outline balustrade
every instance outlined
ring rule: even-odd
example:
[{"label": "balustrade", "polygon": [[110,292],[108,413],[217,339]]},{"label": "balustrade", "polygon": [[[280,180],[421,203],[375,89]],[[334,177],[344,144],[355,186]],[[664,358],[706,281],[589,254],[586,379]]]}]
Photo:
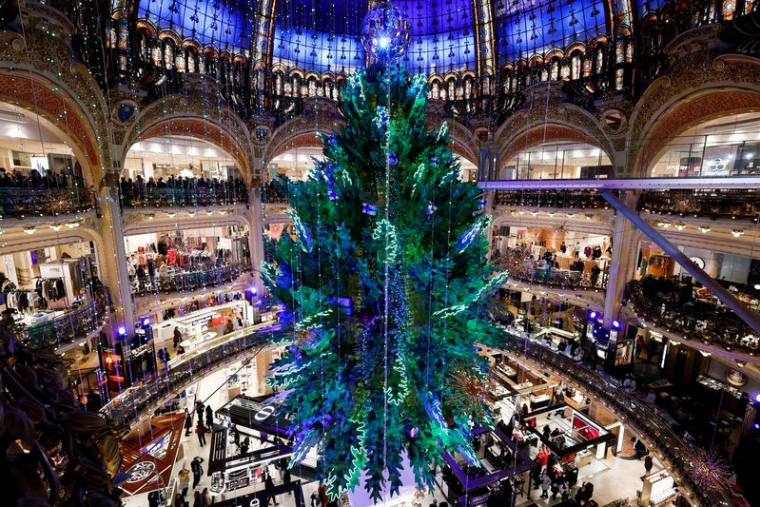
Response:
[{"label": "balustrade", "polygon": [[609,204],[605,201],[600,192],[594,191],[553,190],[543,191],[518,191],[498,190],[495,195],[495,205],[500,206],[519,206],[564,209],[609,209]]},{"label": "balustrade", "polygon": [[639,210],[651,213],[685,216],[733,219],[757,220],[760,215],[760,191],[756,190],[732,190],[728,191],[714,190],[675,190],[643,191],[638,203]]},{"label": "balustrade", "polygon": [[122,184],[121,201],[122,206],[130,208],[197,207],[249,204],[247,191],[241,182],[237,183],[220,183],[208,186],[198,186],[198,179],[193,179],[185,188],[165,187],[140,188]]},{"label": "balustrade", "polygon": [[0,191],[0,218],[19,218],[72,215],[89,211],[94,208],[93,194],[86,189],[78,186],[57,188],[35,187],[17,187],[1,186]]},{"label": "balustrade", "polygon": [[760,351],[760,339],[752,328],[727,308],[709,302],[692,300],[685,302],[677,291],[667,293],[653,288],[647,289],[644,283],[637,281],[630,281],[626,287],[625,298],[638,317],[664,330],[681,334],[687,340],[699,340],[707,344],[713,343],[721,346],[728,350],[734,349],[755,355]]},{"label": "balustrade", "polygon": [[92,296],[85,297],[77,307],[67,310],[60,316],[29,325],[20,324],[16,326],[17,335],[21,341],[33,348],[54,348],[69,344],[82,339],[100,329],[109,311],[109,302],[105,288],[94,289]]}]

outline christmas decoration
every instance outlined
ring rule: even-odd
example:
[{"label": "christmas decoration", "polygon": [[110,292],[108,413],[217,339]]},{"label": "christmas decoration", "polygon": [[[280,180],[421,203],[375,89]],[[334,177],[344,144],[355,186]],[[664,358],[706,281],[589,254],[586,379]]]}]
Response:
[{"label": "christmas decoration", "polygon": [[692,479],[704,489],[711,491],[722,491],[728,489],[728,480],[730,473],[729,464],[714,451],[708,451],[700,447],[693,451],[691,460],[692,465],[688,472]]},{"label": "christmas decoration", "polygon": [[456,366],[450,374],[449,383],[449,402],[454,408],[460,412],[473,414],[476,419],[482,421],[487,420],[489,416],[485,404],[485,398],[489,391],[489,383],[487,375],[480,369],[473,367],[472,364],[463,363]]},{"label": "christmas decoration", "polygon": [[[475,344],[498,345],[502,334],[485,319],[488,297],[506,281],[506,273],[494,274],[486,260],[488,219],[482,214],[480,189],[459,179],[459,163],[448,147],[450,140],[445,123],[435,134],[427,131],[424,117],[428,91],[424,77],[410,77],[404,68],[387,62],[351,76],[342,97],[346,123],[339,133],[323,137],[325,160],[317,163],[306,181],[278,181],[284,192],[288,193],[295,232],[267,245],[273,262],[261,266],[267,285],[284,308],[279,316],[286,333],[295,338],[286,355],[276,361],[267,381],[279,390],[289,391],[283,403],[291,414],[295,451],[289,466],[296,466],[312,447],[320,453],[319,475],[333,499],[357,485],[366,470],[365,488],[378,501],[387,482],[392,495],[400,491],[402,463],[408,458],[419,488],[432,488],[435,467],[443,464],[442,450],[460,453],[475,465],[479,464],[470,444],[472,426],[491,426],[492,420],[482,401],[483,378]],[[387,164],[392,154],[396,163]]]},{"label": "christmas decoration", "polygon": [[378,3],[370,9],[364,19],[362,30],[362,42],[366,51],[374,61],[393,61],[404,55],[410,43],[410,22],[401,10],[390,2],[385,1]]}]

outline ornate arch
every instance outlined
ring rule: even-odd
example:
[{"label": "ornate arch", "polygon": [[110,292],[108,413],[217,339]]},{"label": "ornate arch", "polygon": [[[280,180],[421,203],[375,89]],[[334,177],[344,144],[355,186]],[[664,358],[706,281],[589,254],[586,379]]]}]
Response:
[{"label": "ornate arch", "polygon": [[77,159],[93,181],[99,176],[103,161],[96,142],[96,135],[87,116],[73,98],[52,90],[61,88],[44,82],[39,76],[30,77],[25,73],[7,73],[0,70],[0,101],[9,103],[20,107],[43,118],[60,136],[70,142]]},{"label": "ornate arch", "polygon": [[520,110],[505,121],[494,135],[494,144],[502,162],[518,151],[538,145],[544,142],[561,141],[570,141],[583,142],[599,148],[607,154],[610,160],[614,160],[614,147],[599,119],[587,111],[577,106],[563,102],[556,84],[548,83],[539,83],[526,89],[527,100]]},{"label": "ornate arch", "polygon": [[167,135],[183,135],[212,143],[229,154],[239,165],[245,181],[249,181],[252,175],[253,159],[250,135],[246,126],[234,112],[225,106],[219,105],[217,98],[211,101],[192,93],[193,101],[187,96],[174,95],[162,98],[148,106],[135,120],[126,132],[122,144],[122,164],[130,147],[141,140]]},{"label": "ornate arch", "polygon": [[328,108],[319,108],[315,111],[310,112],[307,116],[299,116],[285,123],[274,131],[264,151],[264,159],[266,164],[280,154],[290,149],[309,146],[319,146],[321,142],[315,137],[319,133],[330,133],[336,126],[337,114],[334,107]]},{"label": "ornate arch", "polygon": [[714,119],[739,113],[754,112],[760,112],[760,92],[747,90],[739,88],[700,89],[678,100],[651,125],[645,133],[637,153],[636,168],[635,174],[641,177],[647,177],[652,165],[661,157],[671,139],[690,128]]},{"label": "ornate arch", "polygon": [[666,145],[667,139],[701,122],[730,114],[760,110],[760,59],[736,54],[719,55],[720,48],[715,47],[718,25],[709,25],[688,31],[676,38],[666,49],[671,62],[668,74],[657,79],[650,85],[636,105],[629,121],[630,127],[627,140],[626,174],[634,176],[646,175]]},{"label": "ornate arch", "polygon": [[97,83],[84,65],[78,61],[69,42],[76,29],[64,15],[46,5],[35,2],[24,7],[22,14],[25,31],[23,35],[9,30],[0,35],[0,100],[11,103],[44,117],[60,135],[69,141],[89,183],[97,184],[111,164],[111,156],[108,148],[109,130],[109,111],[106,99]]}]

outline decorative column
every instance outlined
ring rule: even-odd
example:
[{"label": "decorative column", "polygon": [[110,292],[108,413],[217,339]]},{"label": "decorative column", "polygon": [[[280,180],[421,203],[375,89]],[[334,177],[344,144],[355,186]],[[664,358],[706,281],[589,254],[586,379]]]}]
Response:
[{"label": "decorative column", "polygon": [[[630,224],[622,214],[618,214],[614,222],[612,241],[612,257],[609,270],[608,284],[604,309],[604,326],[609,329],[618,316],[626,284],[632,278],[637,252],[636,243],[637,229]],[[635,208],[638,197],[638,191],[621,191],[620,199],[632,208]]]},{"label": "decorative column", "polygon": [[110,172],[105,175],[98,193],[100,220],[100,231],[107,249],[112,248],[111,253],[105,251],[102,257],[104,265],[100,269],[101,273],[105,278],[104,283],[109,289],[113,299],[112,303],[115,309],[116,319],[112,324],[116,328],[123,325],[129,334],[134,333],[135,321],[134,308],[127,269],[127,255],[125,247],[118,187],[118,173]]},{"label": "decorative column", "polygon": [[264,234],[261,194],[261,186],[259,178],[254,178],[251,185],[249,192],[251,219],[250,244],[251,257],[254,284],[261,295],[264,287],[260,275],[261,263],[265,260],[263,232]]}]

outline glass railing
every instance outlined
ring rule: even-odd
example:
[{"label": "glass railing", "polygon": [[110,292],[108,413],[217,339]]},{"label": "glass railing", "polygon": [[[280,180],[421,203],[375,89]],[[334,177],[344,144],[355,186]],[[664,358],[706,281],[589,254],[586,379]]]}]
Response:
[{"label": "glass railing", "polygon": [[220,337],[216,346],[185,354],[176,363],[170,364],[170,368],[154,380],[143,385],[129,388],[112,400],[100,410],[120,427],[125,429],[138,420],[146,411],[157,409],[159,402],[169,396],[178,394],[192,383],[200,380],[204,376],[231,361],[242,360],[247,352],[254,352],[249,357],[253,358],[266,344],[272,341],[271,322],[269,322]]},{"label": "glass railing", "polygon": [[159,274],[152,276],[147,275],[140,277],[136,275],[130,276],[131,290],[132,294],[158,293],[163,292],[168,293],[182,291],[190,292],[204,288],[217,286],[234,281],[244,273],[251,270],[250,264],[232,264],[203,270],[199,270],[176,272],[163,275]]},{"label": "glass railing", "polygon": [[93,194],[85,188],[77,186],[56,188],[40,187],[13,187],[5,186],[0,188],[0,218],[20,218],[72,215],[89,211],[94,208]]},{"label": "glass railing", "polygon": [[166,187],[137,188],[136,186],[130,187],[122,184],[121,193],[121,203],[123,207],[132,208],[195,207],[235,205],[248,205],[248,194],[243,184],[222,184],[203,186],[199,186],[196,179],[187,187],[180,188]]},{"label": "glass railing", "polygon": [[85,297],[77,307],[67,310],[60,316],[45,320],[46,313],[40,313],[32,316],[38,323],[30,325],[17,325],[16,329],[19,339],[32,348],[54,348],[69,344],[82,339],[101,328],[109,310],[108,297],[105,289],[95,289],[93,297]]}]

